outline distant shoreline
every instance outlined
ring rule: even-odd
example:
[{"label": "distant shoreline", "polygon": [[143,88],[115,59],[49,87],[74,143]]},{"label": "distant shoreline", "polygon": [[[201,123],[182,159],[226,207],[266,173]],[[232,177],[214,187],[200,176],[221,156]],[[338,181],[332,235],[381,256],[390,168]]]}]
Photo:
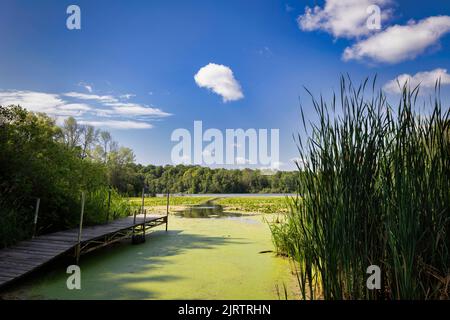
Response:
[{"label": "distant shoreline", "polygon": [[[183,197],[183,196],[188,197],[229,197],[227,198],[236,197],[277,197],[292,196],[296,196],[296,194],[294,193],[227,193],[219,194],[221,193],[207,194],[198,194],[178,193],[173,193],[175,194],[170,194],[170,196]],[[156,194],[156,197],[164,197],[167,195],[165,194]]]}]

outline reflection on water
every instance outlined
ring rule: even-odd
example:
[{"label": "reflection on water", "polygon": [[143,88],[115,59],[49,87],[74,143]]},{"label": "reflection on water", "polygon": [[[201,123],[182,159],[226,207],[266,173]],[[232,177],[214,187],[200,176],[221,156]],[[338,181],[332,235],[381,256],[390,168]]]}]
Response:
[{"label": "reflection on water", "polygon": [[177,212],[176,215],[186,218],[210,218],[231,217],[239,217],[243,215],[239,213],[229,212],[225,212],[222,206],[215,203],[211,200],[199,205],[195,205],[191,206],[186,209]]}]

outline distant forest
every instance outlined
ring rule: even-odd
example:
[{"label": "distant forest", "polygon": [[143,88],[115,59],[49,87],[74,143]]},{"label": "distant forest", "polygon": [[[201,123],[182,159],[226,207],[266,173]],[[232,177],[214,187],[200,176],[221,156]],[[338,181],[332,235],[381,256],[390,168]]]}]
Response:
[{"label": "distant forest", "polygon": [[[145,166],[138,165],[133,166],[136,176],[143,181],[148,188],[148,193],[164,193],[168,185],[171,192],[182,193],[285,193],[296,192],[297,188],[297,180],[298,172],[285,172],[279,171],[272,175],[263,175],[260,170],[244,169],[236,169],[232,170],[222,169],[212,169],[207,167],[179,165],[175,166],[155,166],[151,165]],[[118,189],[128,193],[137,193],[136,187],[137,183],[128,185],[134,189],[122,189],[126,186],[115,185]]]}]

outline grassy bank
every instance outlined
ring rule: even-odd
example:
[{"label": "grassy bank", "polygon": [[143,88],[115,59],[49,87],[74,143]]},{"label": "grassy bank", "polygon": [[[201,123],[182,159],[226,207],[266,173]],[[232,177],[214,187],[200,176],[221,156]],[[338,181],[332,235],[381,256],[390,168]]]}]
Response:
[{"label": "grassy bank", "polygon": [[[184,206],[197,205],[207,201],[211,199],[211,197],[197,197],[181,196],[183,197],[177,196],[172,196],[168,199],[171,206]],[[146,197],[144,200],[144,206],[149,207],[166,206],[167,201],[166,197]],[[134,206],[141,206],[142,198],[137,197],[129,198],[130,203]]]},{"label": "grassy bank", "polygon": [[[286,198],[281,196],[279,197],[254,197],[250,196],[246,197],[228,197],[224,198],[216,197],[208,197],[172,196],[170,199],[170,203],[171,211],[189,206],[198,205],[213,200],[214,203],[222,206],[225,211],[255,213],[284,213],[288,211],[288,207],[286,203]],[[164,197],[150,197],[144,199],[144,206],[151,209],[160,210],[164,209],[168,200]],[[129,199],[131,205],[136,208],[140,207],[142,202],[141,198],[134,197]]]},{"label": "grassy bank", "polygon": [[280,213],[287,212],[288,207],[286,204],[286,197],[254,197],[248,196],[250,197],[228,198],[219,198],[214,202],[224,207],[225,210],[230,211],[246,212],[257,213]]}]

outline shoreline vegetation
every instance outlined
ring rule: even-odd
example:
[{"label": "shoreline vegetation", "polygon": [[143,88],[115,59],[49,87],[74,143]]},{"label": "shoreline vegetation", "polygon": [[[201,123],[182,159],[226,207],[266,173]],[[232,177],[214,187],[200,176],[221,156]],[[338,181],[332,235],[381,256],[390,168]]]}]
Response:
[{"label": "shoreline vegetation", "polygon": [[[226,198],[219,195],[209,196],[204,196],[200,195],[196,196],[191,196],[187,195],[181,196],[171,196],[169,202],[169,213],[173,213],[194,206],[196,206],[211,202],[222,207],[224,211],[245,213],[274,214],[288,212],[288,206],[286,200],[286,196],[253,196],[250,194],[246,196],[233,197],[233,194],[227,194]],[[144,207],[148,209],[152,212],[166,213],[166,209],[167,199],[163,197],[146,197],[144,200]],[[138,197],[134,197],[128,199],[132,207],[136,210],[141,207],[142,199]]]},{"label": "shoreline vegetation", "polygon": [[[356,88],[347,78],[342,78],[340,92],[329,101],[311,96],[319,122],[307,126],[303,116],[303,125],[307,133],[305,139],[299,135],[297,141],[302,165],[298,193],[303,197],[291,198],[289,212],[280,223],[272,223],[271,228],[278,253],[289,255],[298,266],[297,276],[303,299],[450,299],[450,110],[440,105],[440,83],[436,84],[435,97],[429,99],[422,112],[418,112],[417,102],[419,87],[409,88],[405,85],[398,105],[390,106],[383,92],[375,90],[375,78],[371,89],[366,81]],[[374,265],[380,268],[381,283],[378,290],[370,290],[366,285],[368,267]]]}]

